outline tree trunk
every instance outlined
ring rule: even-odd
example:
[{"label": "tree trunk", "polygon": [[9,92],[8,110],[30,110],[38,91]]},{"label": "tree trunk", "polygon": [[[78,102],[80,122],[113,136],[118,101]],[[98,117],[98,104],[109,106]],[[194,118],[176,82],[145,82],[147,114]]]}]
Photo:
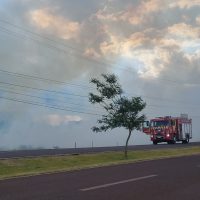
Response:
[{"label": "tree trunk", "polygon": [[128,149],[128,144],[131,134],[132,131],[130,129],[129,132],[126,142],[125,149],[125,156],[126,160],[128,157],[127,153]]}]

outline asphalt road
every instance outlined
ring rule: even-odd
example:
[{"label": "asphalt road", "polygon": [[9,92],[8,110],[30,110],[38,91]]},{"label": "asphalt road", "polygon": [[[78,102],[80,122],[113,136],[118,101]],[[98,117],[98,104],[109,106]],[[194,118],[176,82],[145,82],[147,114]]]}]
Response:
[{"label": "asphalt road", "polygon": [[[43,156],[56,155],[75,154],[95,153],[109,151],[120,151],[124,150],[124,147],[120,146],[118,147],[105,147],[85,148],[78,148],[58,149],[47,149],[31,150],[27,150],[7,151],[0,151],[0,159],[7,158],[29,157]],[[177,143],[179,144],[171,145],[164,144],[152,145],[143,145],[129,146],[129,149],[132,150],[147,150],[154,149],[173,148],[191,147],[194,146],[200,146],[200,142],[192,142],[194,143],[185,144]]]},{"label": "asphalt road", "polygon": [[200,200],[200,155],[191,156],[142,162],[139,163],[97,168],[90,169],[71,172],[59,173],[24,178],[20,178],[0,181],[0,200],[79,200],[148,200],[196,200]]}]

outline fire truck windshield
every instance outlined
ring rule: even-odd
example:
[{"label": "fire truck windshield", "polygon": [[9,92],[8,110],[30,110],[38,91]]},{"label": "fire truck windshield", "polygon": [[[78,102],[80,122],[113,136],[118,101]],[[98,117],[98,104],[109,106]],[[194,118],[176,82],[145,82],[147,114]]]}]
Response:
[{"label": "fire truck windshield", "polygon": [[157,127],[164,126],[168,126],[169,125],[169,121],[151,121],[151,127]]}]

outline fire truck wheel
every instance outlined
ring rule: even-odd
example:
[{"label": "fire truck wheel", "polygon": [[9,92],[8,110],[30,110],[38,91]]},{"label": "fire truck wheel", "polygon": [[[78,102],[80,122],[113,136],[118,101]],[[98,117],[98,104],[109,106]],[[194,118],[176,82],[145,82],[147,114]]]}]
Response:
[{"label": "fire truck wheel", "polygon": [[189,142],[189,136],[187,136],[185,140],[182,141],[182,144],[188,144]]},{"label": "fire truck wheel", "polygon": [[189,136],[187,135],[186,139],[186,143],[189,143]]},{"label": "fire truck wheel", "polygon": [[167,144],[171,144],[171,141],[168,141]]},{"label": "fire truck wheel", "polygon": [[153,144],[156,145],[157,145],[157,141],[153,141]]}]

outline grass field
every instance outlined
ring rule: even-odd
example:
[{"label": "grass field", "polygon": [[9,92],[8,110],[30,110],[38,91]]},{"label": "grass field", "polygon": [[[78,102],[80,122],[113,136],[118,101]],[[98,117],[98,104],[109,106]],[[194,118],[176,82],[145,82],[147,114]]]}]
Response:
[{"label": "grass field", "polygon": [[189,155],[200,154],[200,147],[187,147],[189,148],[168,149],[160,150],[156,150],[128,151],[128,159],[124,159],[124,152],[109,152],[94,154],[75,155],[57,156],[40,157],[32,158],[5,159],[0,160],[0,179],[5,179],[20,176],[27,176],[45,173],[50,173],[62,171],[66,171],[75,170],[94,167],[102,166],[106,166],[118,164],[129,163],[147,160],[159,159],[162,158],[175,157]]}]

